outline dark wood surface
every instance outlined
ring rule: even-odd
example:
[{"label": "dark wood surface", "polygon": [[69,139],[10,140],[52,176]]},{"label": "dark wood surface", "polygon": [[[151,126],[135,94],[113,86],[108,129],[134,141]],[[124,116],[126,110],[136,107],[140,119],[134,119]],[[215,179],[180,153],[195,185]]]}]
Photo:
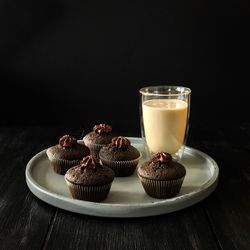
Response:
[{"label": "dark wood surface", "polygon": [[214,126],[202,125],[190,128],[188,145],[206,152],[217,161],[220,169],[219,183],[217,189],[206,199],[195,205],[177,212],[153,217],[124,219],[120,218],[105,218],[76,214],[53,207],[36,198],[28,189],[25,179],[25,172],[26,164],[33,155],[46,148],[56,143],[59,137],[67,132],[79,138],[82,132],[80,127],[0,127],[0,249],[119,249],[250,249],[250,161],[248,157],[250,153],[250,124],[227,125],[219,125]]}]

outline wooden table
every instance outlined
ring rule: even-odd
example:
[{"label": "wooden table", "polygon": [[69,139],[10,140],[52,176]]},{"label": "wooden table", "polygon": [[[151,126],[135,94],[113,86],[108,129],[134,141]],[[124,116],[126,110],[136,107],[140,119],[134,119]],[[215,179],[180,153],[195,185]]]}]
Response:
[{"label": "wooden table", "polygon": [[95,217],[68,212],[51,206],[36,198],[29,190],[25,181],[25,170],[27,162],[36,153],[56,143],[59,137],[64,134],[69,133],[79,138],[82,128],[62,127],[0,127],[0,175],[1,179],[0,188],[0,249],[108,249],[189,249],[250,249],[250,140],[250,124],[245,124],[225,126],[222,124],[215,127],[205,125],[191,128],[189,134],[188,145],[201,150],[208,154],[216,160],[220,169],[219,183],[217,189],[205,200],[193,206],[180,211],[160,216],[124,219]]}]

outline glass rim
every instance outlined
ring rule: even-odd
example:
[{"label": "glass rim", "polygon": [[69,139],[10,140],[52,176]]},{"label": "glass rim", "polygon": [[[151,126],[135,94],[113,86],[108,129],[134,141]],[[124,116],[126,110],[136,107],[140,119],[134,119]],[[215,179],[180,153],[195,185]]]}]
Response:
[{"label": "glass rim", "polygon": [[[187,95],[191,94],[191,89],[187,87],[178,85],[158,85],[156,86],[146,86],[140,89],[139,88],[139,92],[143,95],[150,96],[180,96]],[[182,90],[184,92],[176,93],[169,93],[165,92],[161,93],[153,92],[160,88],[165,89],[178,89],[178,88]]]}]

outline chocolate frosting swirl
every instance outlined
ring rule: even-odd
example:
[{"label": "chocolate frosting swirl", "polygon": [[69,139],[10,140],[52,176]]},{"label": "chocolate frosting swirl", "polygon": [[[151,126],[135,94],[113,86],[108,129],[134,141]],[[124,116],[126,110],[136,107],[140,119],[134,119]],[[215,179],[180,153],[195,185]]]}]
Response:
[{"label": "chocolate frosting swirl", "polygon": [[110,134],[112,131],[112,127],[108,124],[97,124],[99,125],[95,125],[93,128],[93,131],[98,134]]},{"label": "chocolate frosting swirl", "polygon": [[152,162],[157,163],[161,164],[159,165],[166,163],[164,164],[169,164],[172,160],[172,156],[168,153],[162,152],[158,152],[160,153],[157,153],[153,156],[152,161]]},{"label": "chocolate frosting swirl", "polygon": [[83,171],[88,168],[89,169],[96,169],[97,165],[93,157],[94,156],[89,155],[89,156],[84,157],[82,161],[80,163],[81,171]]},{"label": "chocolate frosting swirl", "polygon": [[67,135],[62,136],[59,140],[59,145],[62,147],[66,148],[70,148],[74,146],[74,145],[78,143],[77,142],[76,138],[72,137],[74,136]]},{"label": "chocolate frosting swirl", "polygon": [[112,144],[116,146],[114,147],[121,149],[121,148],[125,148],[130,145],[130,141],[125,137],[120,136],[112,138]]}]

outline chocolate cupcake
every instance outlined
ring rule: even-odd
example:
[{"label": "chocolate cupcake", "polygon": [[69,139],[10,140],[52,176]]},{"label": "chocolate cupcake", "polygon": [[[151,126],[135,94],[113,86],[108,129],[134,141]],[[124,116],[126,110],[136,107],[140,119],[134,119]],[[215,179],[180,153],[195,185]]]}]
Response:
[{"label": "chocolate cupcake", "polygon": [[115,176],[121,177],[128,176],[132,175],[135,170],[141,156],[140,152],[134,147],[131,145],[130,141],[126,137],[118,136],[119,137],[114,137],[109,145],[102,147],[99,154],[100,159],[103,164],[113,169],[115,173]]},{"label": "chocolate cupcake", "polygon": [[172,158],[170,154],[163,152],[161,152],[154,155],[151,160],[144,163],[138,168],[137,173],[140,180],[146,193],[150,196],[156,198],[168,198],[176,196],[179,192],[186,174],[185,167],[181,164],[172,160]]},{"label": "chocolate cupcake", "polygon": [[85,145],[89,147],[91,154],[92,155],[93,155],[96,161],[99,161],[99,152],[101,148],[105,145],[109,144],[114,136],[113,131],[112,133],[112,128],[110,125],[106,124],[98,124],[93,127],[93,131],[90,132],[83,137],[83,141]]},{"label": "chocolate cupcake", "polygon": [[85,156],[90,154],[90,150],[85,145],[81,144],[79,144],[75,138],[69,135],[65,135],[59,139],[59,144],[53,146],[47,149],[46,153],[48,157],[49,161],[53,168],[55,172],[59,174],[64,175],[69,168],[76,165],[80,163],[81,159]]},{"label": "chocolate cupcake", "polygon": [[64,178],[69,188],[71,194],[73,198],[82,200],[91,201],[97,201],[95,202],[103,201],[107,196],[110,190],[112,183],[114,179],[114,174],[113,170],[103,165],[101,165],[94,160],[93,156],[86,156],[80,163],[80,164],[76,166],[69,169],[66,173]]}]

